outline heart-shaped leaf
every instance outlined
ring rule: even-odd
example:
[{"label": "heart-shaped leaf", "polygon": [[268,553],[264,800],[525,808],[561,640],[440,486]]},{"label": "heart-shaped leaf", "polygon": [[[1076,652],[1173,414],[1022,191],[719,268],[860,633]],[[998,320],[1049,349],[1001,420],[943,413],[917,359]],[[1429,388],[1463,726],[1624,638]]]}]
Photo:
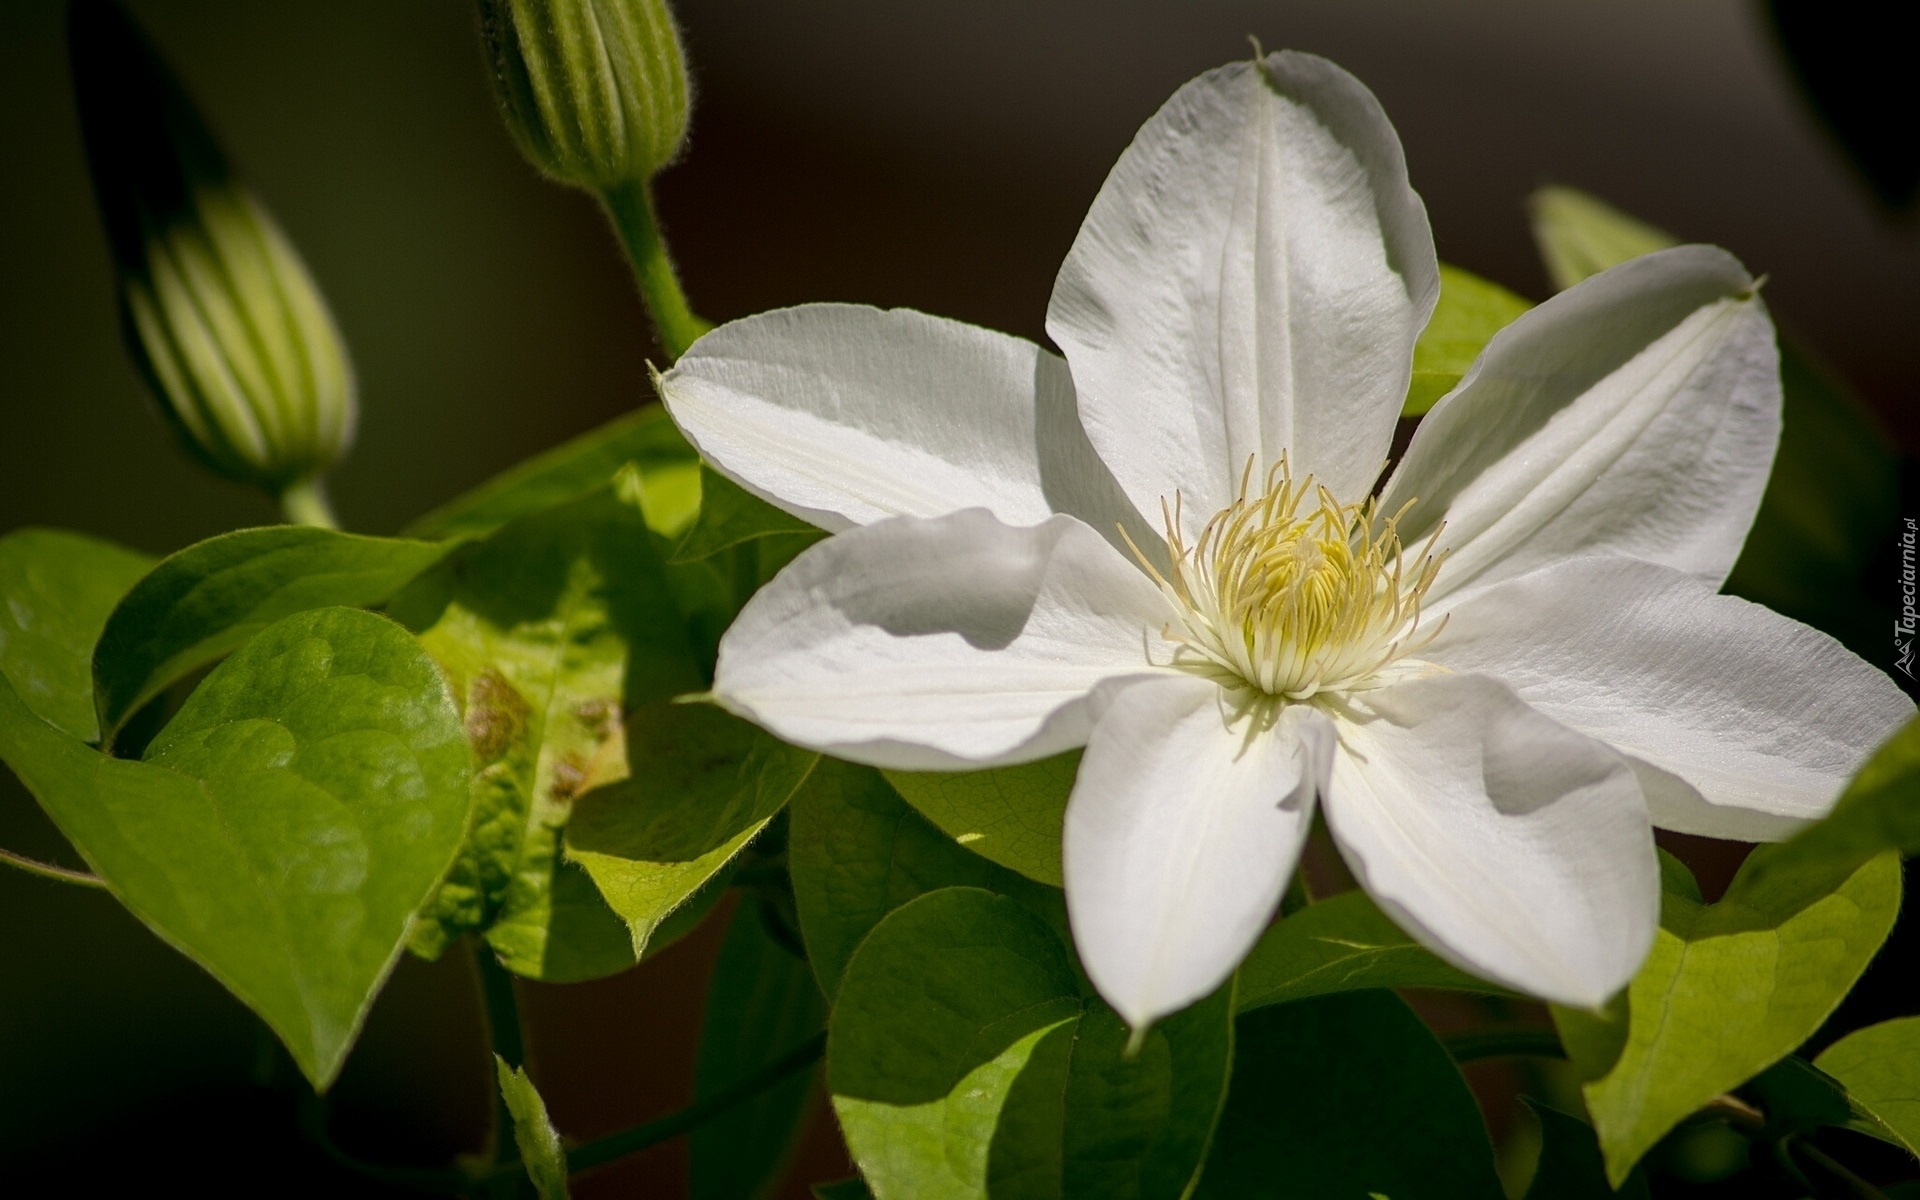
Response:
[{"label": "heart-shaped leaf", "polygon": [[578,800],[566,834],[567,857],[587,871],[612,910],[628,925],[636,954],[643,953],[660,925],[722,870],[784,806],[812,769],[819,755],[791,747],[727,712],[708,705],[660,703],[637,708],[626,716],[625,778],[593,789]]},{"label": "heart-shaped leaf", "polygon": [[788,851],[795,901],[809,959],[824,993],[833,996],[848,958],[871,929],[892,910],[927,892],[950,886],[978,887],[1020,899],[1065,935],[1064,905],[1061,894],[963,849],[908,806],[877,770],[823,758],[791,803]]},{"label": "heart-shaped leaf", "polygon": [[517,465],[413,522],[404,532],[410,537],[440,540],[484,536],[511,521],[581,498],[608,485],[625,467],[635,466],[643,483],[648,514],[662,536],[677,537],[691,523],[700,505],[698,457],[661,406],[653,405],[628,414]]},{"label": "heart-shaped leaf", "polygon": [[1854,1032],[1828,1048],[1815,1061],[1814,1065],[1844,1086],[1851,1103],[1862,1110],[1846,1123],[1876,1137],[1891,1134],[1911,1153],[1920,1154],[1920,1016],[1890,1020]]},{"label": "heart-shaped leaf", "polygon": [[1719,904],[1705,905],[1686,868],[1664,855],[1662,923],[1648,959],[1627,990],[1604,1014],[1554,1008],[1555,1022],[1576,1069],[1605,1154],[1609,1180],[1618,1186],[1646,1151],[1688,1114],[1779,1060],[1813,1034],[1846,994],[1889,934],[1901,897],[1898,858],[1886,854],[1859,867],[1826,893],[1805,899],[1789,878],[1776,892],[1754,886],[1779,847],[1755,849]]},{"label": "heart-shaped leaf", "polygon": [[86,536],[56,530],[28,528],[0,537],[0,675],[10,682],[18,699],[42,719],[81,741],[97,741],[100,732],[94,703],[91,663],[95,643],[115,604],[154,564],[150,557]]},{"label": "heart-shaped leaf", "polygon": [[1297,911],[1269,927],[1240,968],[1237,996],[1242,1011],[1316,996],[1370,988],[1418,987],[1496,994],[1505,990],[1445,963],[1408,936],[1360,890],[1340,894]]},{"label": "heart-shaped leaf", "polygon": [[394,599],[391,613],[411,628],[451,678],[476,755],[474,835],[413,941],[416,951],[434,956],[464,929],[479,929],[509,969],[528,977],[560,982],[608,975],[634,963],[633,937],[583,871],[564,862],[561,837],[577,796],[600,782],[626,774],[624,714],[705,687],[644,513],[639,478],[629,471],[611,488],[512,521],[479,542],[469,543]]},{"label": "heart-shaped leaf", "polygon": [[1062,886],[1061,840],[1065,809],[1082,753],[1076,750],[1027,764],[963,773],[919,772],[885,772],[888,781],[914,807],[949,836],[973,852],[1038,881],[1057,887]]},{"label": "heart-shaped leaf", "polygon": [[795,543],[787,550],[787,557],[826,536],[820,529],[771,505],[703,464],[701,468],[700,512],[670,556],[674,562],[695,562],[751,541],[770,538]]},{"label": "heart-shaped leaf", "polygon": [[444,555],[448,547],[423,542],[358,536],[305,526],[276,526],[233,532],[200,542],[166,558],[126,594],[106,621],[93,654],[92,672],[101,728],[111,733],[145,702],[178,679],[226,654],[272,622],[299,612],[330,606],[365,607],[381,604]]},{"label": "heart-shaped leaf", "polygon": [[1197,1196],[1233,1200],[1377,1196],[1429,1200],[1481,1200],[1502,1195],[1489,1140],[1471,1093],[1445,1048],[1396,995],[1369,990],[1261,1008],[1237,1020],[1232,1083]]},{"label": "heart-shaped leaf", "polygon": [[430,895],[461,843],[468,817],[470,756],[457,711],[439,670],[403,628],[372,614],[336,607],[301,613],[270,626],[208,676],[138,763],[106,757],[34,716],[0,685],[0,753],[112,892],[157,934],[204,966],[272,1027],[317,1087],[333,1079],[421,904]]},{"label": "heart-shaped leaf", "polygon": [[1015,901],[973,888],[945,888],[915,899],[886,916],[860,945],[846,967],[829,1024],[827,1083],[850,1148],[877,1200],[1001,1197],[1084,1197],[1176,1200],[1187,1193],[1200,1166],[1227,1084],[1231,1046],[1231,986],[1157,1025],[1130,1056],[1128,1028],[1111,1010],[1083,993],[1068,950],[1049,926]]}]

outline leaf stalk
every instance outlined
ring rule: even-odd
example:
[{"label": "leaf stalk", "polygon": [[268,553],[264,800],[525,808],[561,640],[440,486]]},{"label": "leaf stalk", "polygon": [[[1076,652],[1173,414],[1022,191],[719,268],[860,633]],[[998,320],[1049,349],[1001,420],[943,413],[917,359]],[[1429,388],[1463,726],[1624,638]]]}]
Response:
[{"label": "leaf stalk", "polygon": [[1557,1034],[1552,1029],[1512,1029],[1476,1031],[1445,1036],[1441,1041],[1457,1064],[1497,1057],[1531,1057],[1566,1058],[1566,1053]]},{"label": "leaf stalk", "polygon": [[[525,1063],[525,1042],[513,977],[484,942],[476,937],[471,941],[489,1043],[494,1054],[511,1067],[523,1067]],[[517,1169],[518,1154],[512,1133],[513,1119],[503,1094],[496,1087],[490,1141],[493,1160]]]},{"label": "leaf stalk", "polygon": [[77,886],[103,890],[108,887],[101,877],[84,870],[64,867],[41,861],[0,847],[0,862],[29,874]]},{"label": "leaf stalk", "polygon": [[825,1052],[826,1034],[822,1032],[753,1074],[678,1111],[642,1125],[583,1144],[568,1151],[567,1162],[570,1173],[584,1172],[689,1132],[744,1101],[817,1062]]}]

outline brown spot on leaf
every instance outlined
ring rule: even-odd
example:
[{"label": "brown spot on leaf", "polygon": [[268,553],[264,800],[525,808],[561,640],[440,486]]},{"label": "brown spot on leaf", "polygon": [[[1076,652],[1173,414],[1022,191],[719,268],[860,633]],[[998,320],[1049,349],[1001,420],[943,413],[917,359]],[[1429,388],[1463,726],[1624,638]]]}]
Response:
[{"label": "brown spot on leaf", "polygon": [[573,710],[574,717],[598,736],[605,737],[617,724],[620,713],[619,701],[613,697],[595,697],[578,703]]},{"label": "brown spot on leaf", "polygon": [[496,670],[490,667],[477,676],[471,686],[465,724],[466,732],[480,762],[484,764],[498,760],[515,744],[524,740],[530,708],[523,696]]},{"label": "brown spot on leaf", "polygon": [[553,765],[550,789],[552,800],[564,802],[570,800],[579,793],[587,777],[586,768],[575,755],[562,755]]}]

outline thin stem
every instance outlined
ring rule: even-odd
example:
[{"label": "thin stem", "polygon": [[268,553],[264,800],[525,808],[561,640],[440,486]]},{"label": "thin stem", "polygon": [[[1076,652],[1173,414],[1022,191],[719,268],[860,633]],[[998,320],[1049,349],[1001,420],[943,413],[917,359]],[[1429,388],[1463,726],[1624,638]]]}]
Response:
[{"label": "thin stem", "polygon": [[1804,1139],[1796,1139],[1791,1148],[1838,1180],[1856,1200],[1888,1200],[1886,1193]]},{"label": "thin stem", "polygon": [[1497,1057],[1533,1057],[1566,1058],[1566,1053],[1556,1033],[1547,1029],[1521,1029],[1479,1031],[1450,1035],[1441,1040],[1455,1062],[1462,1063]]},{"label": "thin stem", "polygon": [[326,496],[322,482],[315,477],[292,485],[280,497],[281,508],[289,523],[338,530],[339,524]]},{"label": "thin stem", "polygon": [[641,293],[668,357],[675,360],[698,338],[713,326],[693,313],[683,292],[669,252],[659,232],[649,186],[645,181],[619,184],[602,194],[609,216],[626,250]]},{"label": "thin stem", "polygon": [[[493,1053],[512,1067],[524,1066],[524,1039],[513,978],[485,943],[477,937],[471,939],[489,1040]],[[517,1152],[512,1132],[512,1117],[504,1096],[496,1086],[491,1142],[494,1160],[503,1163],[517,1160]]]},{"label": "thin stem", "polygon": [[592,1141],[568,1151],[567,1164],[570,1174],[590,1170],[688,1132],[819,1060],[825,1050],[826,1036],[823,1032],[754,1074],[679,1111],[640,1126]]},{"label": "thin stem", "polygon": [[391,1167],[363,1160],[343,1150],[332,1140],[328,1127],[329,1112],[325,1097],[310,1093],[299,1107],[299,1124],[308,1141],[338,1165],[368,1178],[442,1195],[463,1196],[471,1193],[476,1183],[473,1177],[456,1169]]},{"label": "thin stem", "polygon": [[1752,1105],[1727,1092],[1709,1101],[1700,1108],[1700,1114],[1725,1120],[1734,1127],[1748,1133],[1758,1133],[1766,1128],[1767,1116]]},{"label": "thin stem", "polygon": [[104,889],[108,886],[99,876],[83,870],[68,868],[45,862],[5,849],[0,849],[0,862],[33,875],[87,888]]}]

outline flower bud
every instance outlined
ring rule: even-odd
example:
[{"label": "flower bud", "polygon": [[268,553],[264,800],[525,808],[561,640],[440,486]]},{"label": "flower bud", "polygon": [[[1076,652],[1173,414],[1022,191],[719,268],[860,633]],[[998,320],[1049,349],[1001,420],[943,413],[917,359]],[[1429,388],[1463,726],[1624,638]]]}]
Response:
[{"label": "flower bud", "polygon": [[237,181],[208,127],[146,37],[113,0],[79,0],[70,8],[70,39],[78,103],[91,173],[117,271],[124,331],[132,355],[187,450],[218,474],[280,494],[324,472],[350,444],[356,417],[355,384],[344,346],[317,287],[292,245],[258,200]]},{"label": "flower bud", "polygon": [[664,0],[480,0],[481,27],[496,91],[509,126],[526,156],[538,169],[560,181],[604,192],[622,184],[642,184],[679,153],[688,121],[689,87],[677,30]]}]

